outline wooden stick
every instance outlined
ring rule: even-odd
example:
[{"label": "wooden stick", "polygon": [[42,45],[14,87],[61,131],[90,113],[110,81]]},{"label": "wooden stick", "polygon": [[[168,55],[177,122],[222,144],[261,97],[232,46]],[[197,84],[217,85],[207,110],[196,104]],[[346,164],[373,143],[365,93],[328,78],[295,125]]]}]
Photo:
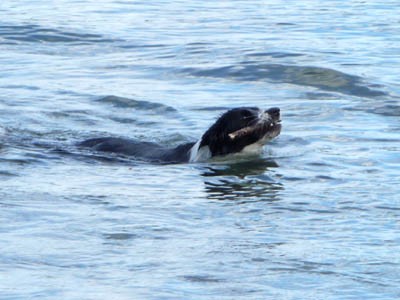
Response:
[{"label": "wooden stick", "polygon": [[233,140],[239,137],[242,137],[246,135],[250,134],[255,131],[263,128],[266,125],[262,122],[259,122],[252,126],[245,127],[236,131],[233,132],[227,135]]}]

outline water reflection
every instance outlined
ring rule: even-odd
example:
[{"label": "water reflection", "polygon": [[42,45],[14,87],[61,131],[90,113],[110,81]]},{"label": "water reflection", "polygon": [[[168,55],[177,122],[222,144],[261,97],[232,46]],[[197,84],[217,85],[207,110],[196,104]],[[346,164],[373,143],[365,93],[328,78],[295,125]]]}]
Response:
[{"label": "water reflection", "polygon": [[205,189],[208,199],[217,200],[234,200],[243,203],[257,201],[279,201],[278,192],[283,189],[282,184],[278,182],[272,177],[273,173],[273,169],[279,166],[274,160],[260,159],[255,160],[242,161],[225,164],[216,164],[208,166],[203,174],[205,181]]}]

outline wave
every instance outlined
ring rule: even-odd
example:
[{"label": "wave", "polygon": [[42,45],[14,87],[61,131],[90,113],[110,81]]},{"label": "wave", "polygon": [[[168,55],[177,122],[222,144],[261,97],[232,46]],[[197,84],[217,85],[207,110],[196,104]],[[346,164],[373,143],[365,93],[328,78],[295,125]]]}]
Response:
[{"label": "wave", "polygon": [[368,103],[361,105],[356,106],[354,107],[346,108],[347,110],[352,111],[362,111],[387,117],[400,117],[400,105],[396,103],[391,103],[394,101],[389,101],[388,103],[382,102],[384,103],[380,103],[374,104]]},{"label": "wave", "polygon": [[367,111],[380,115],[392,117],[399,117],[400,115],[400,105],[391,104],[388,104],[381,106],[368,110]]},{"label": "wave", "polygon": [[267,80],[278,83],[287,83],[318,88],[325,91],[336,92],[361,97],[375,97],[388,95],[384,91],[378,90],[370,87],[366,84],[364,79],[358,76],[348,74],[335,70],[327,68],[311,66],[302,66],[278,64],[261,64],[253,62],[244,62],[236,66],[225,66],[221,67],[204,69],[196,68],[186,68],[181,71],[192,76],[231,79],[241,81],[260,81]]},{"label": "wave", "polygon": [[112,95],[111,95],[100,98],[96,100],[99,101],[97,102],[110,104],[116,107],[125,108],[134,108],[140,110],[151,110],[157,112],[178,112],[175,108],[159,103],[140,100],[135,100],[130,98],[120,97]]},{"label": "wave", "polygon": [[114,40],[105,38],[104,36],[97,34],[79,33],[50,28],[46,28],[38,25],[28,24],[30,25],[0,25],[0,38],[7,41],[16,43],[20,42],[39,43],[72,43],[79,44],[102,43],[113,42]]}]

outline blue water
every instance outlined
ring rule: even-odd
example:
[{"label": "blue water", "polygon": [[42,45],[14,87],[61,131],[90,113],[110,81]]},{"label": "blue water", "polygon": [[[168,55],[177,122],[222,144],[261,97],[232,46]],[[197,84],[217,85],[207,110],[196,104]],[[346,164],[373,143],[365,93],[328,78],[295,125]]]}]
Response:
[{"label": "blue water", "polygon": [[[400,82],[400,22],[398,1],[163,1],[85,0],[52,1],[2,0],[0,8],[0,299],[381,299],[400,299],[400,170]],[[172,145],[196,140],[223,111],[242,105],[282,108],[282,134],[266,146],[261,157],[196,164],[155,165],[131,158],[100,155],[76,149],[75,143],[89,137],[122,136]]]}]

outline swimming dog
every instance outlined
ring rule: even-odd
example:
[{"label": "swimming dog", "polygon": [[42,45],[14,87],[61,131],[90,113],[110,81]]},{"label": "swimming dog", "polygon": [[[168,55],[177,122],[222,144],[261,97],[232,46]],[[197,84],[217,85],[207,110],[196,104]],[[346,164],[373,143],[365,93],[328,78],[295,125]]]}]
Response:
[{"label": "swimming dog", "polygon": [[152,142],[146,142],[122,138],[110,137],[96,138],[87,140],[80,143],[79,146],[84,147],[89,147],[96,151],[109,152],[133,157],[153,162],[168,163],[201,162],[213,158],[230,154],[237,154],[260,153],[265,143],[279,135],[281,130],[280,109],[275,107],[265,110],[255,107],[240,107],[229,110],[220,116],[217,120],[202,136],[197,142],[185,143],[173,148],[167,148]]}]

